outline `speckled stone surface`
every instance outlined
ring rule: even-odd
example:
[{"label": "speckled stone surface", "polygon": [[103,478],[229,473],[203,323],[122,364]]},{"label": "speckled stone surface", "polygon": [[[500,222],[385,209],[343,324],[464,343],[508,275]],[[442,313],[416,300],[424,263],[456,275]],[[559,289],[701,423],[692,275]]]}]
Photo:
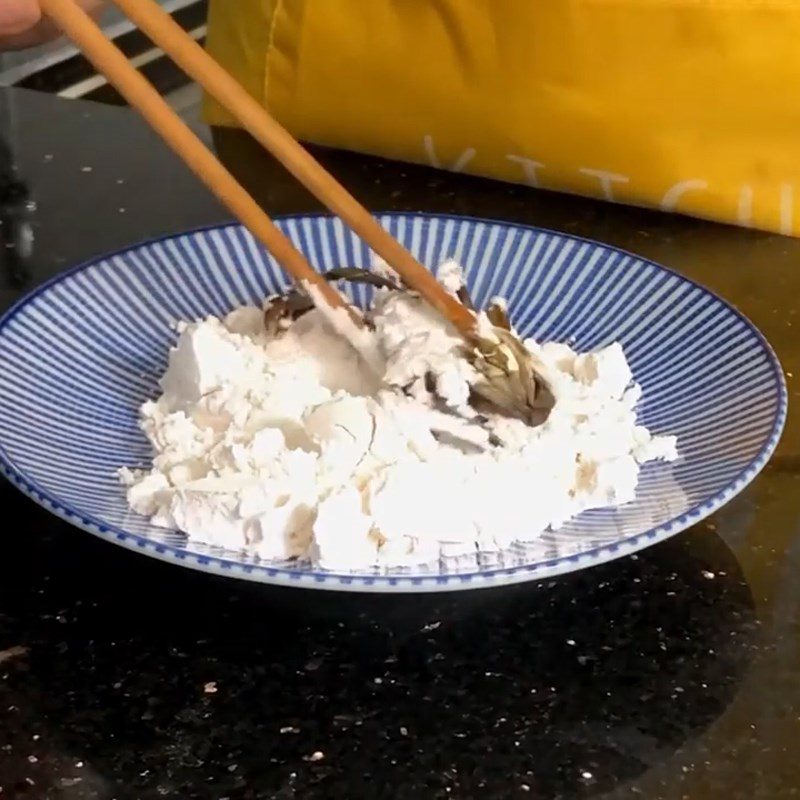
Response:
[{"label": "speckled stone surface", "polygon": [[[552,582],[448,597],[357,597],[270,589],[184,571],[114,547],[60,523],[2,482],[0,584],[0,797],[69,800],[384,798],[646,798],[650,800],[780,799],[800,796],[800,446],[797,419],[791,414],[782,445],[761,478],[710,522],[630,558]],[[3,307],[52,274],[88,256],[159,234],[227,218],[198,184],[129,112],[9,90],[0,91],[0,303]],[[666,264],[718,291],[753,319],[774,345],[786,370],[792,401],[800,378],[800,241],[342,154],[321,153],[324,161],[372,208],[444,211],[533,223],[610,242]],[[273,214],[314,209],[318,206],[240,133],[220,132],[215,139],[221,156]]]}]

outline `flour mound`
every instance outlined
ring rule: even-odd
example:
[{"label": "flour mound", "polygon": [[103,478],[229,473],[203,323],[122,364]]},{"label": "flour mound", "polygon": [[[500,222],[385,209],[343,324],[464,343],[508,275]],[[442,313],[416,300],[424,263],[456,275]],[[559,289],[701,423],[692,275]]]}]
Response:
[{"label": "flour mound", "polygon": [[[369,349],[367,360],[331,330],[330,316],[314,309],[274,339],[264,332],[262,309],[241,307],[222,319],[213,317],[182,324],[161,382],[162,395],[141,407],[141,425],[155,452],[149,470],[120,469],[131,508],[159,526],[184,531],[191,541],[249,553],[266,560],[309,559],[322,569],[351,570],[420,565],[446,557],[499,550],[557,528],[587,508],[617,507],[634,499],[641,464],[677,458],[675,436],[653,436],[635,420],[641,394],[619,343],[591,353],[577,353],[564,343],[524,342],[537,360],[556,402],[547,420],[537,428],[499,414],[478,420],[468,403],[475,372],[462,355],[459,335],[423,302],[411,294],[379,290],[373,303],[374,332],[364,333],[358,349]],[[445,271],[447,289],[457,291],[461,273],[450,263]],[[431,395],[425,376],[434,376],[436,396]]]}]

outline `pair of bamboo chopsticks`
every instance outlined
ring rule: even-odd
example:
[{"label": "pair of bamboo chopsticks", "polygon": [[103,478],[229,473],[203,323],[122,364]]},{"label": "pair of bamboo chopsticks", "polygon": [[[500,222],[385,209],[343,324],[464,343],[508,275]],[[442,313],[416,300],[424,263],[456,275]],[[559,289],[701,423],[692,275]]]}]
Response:
[{"label": "pair of bamboo chopsticks", "polygon": [[[113,0],[121,10],[192,78],[229,110],[250,134],[268,150],[329,209],[340,217],[415,290],[447,319],[469,340],[475,335],[475,316],[443,288],[429,271],[383,229],[370,213],[351,195],[198,44],[153,0]],[[316,287],[325,301],[334,308],[345,307],[357,318],[354,311],[334,288],[315,270],[215,156],[176,114],[148,81],[130,64],[125,56],[104,34],[94,21],[72,0],[40,0],[41,8],[75,43],[95,66],[206,185],[273,255],[287,272],[300,283]]]}]

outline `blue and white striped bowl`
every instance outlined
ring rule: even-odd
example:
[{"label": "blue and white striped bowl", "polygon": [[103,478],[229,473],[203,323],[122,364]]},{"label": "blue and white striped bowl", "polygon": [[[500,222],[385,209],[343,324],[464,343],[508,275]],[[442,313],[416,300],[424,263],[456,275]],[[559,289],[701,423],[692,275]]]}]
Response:
[{"label": "blue and white striped bowl", "polygon": [[[621,340],[644,394],[640,420],[653,431],[677,434],[682,459],[674,465],[648,465],[643,471],[637,501],[620,509],[587,512],[557,532],[495,556],[483,554],[419,571],[388,574],[332,574],[302,564],[261,562],[241,555],[192,545],[179,532],[165,532],[129,511],[115,473],[120,465],[146,465],[151,454],[137,423],[138,405],[155,395],[178,320],[223,313],[286,287],[287,280],[271,257],[240,226],[232,225],[172,236],[84,264],[52,280],[10,310],[0,321],[0,469],[24,492],[57,515],[102,538],[184,566],[266,583],[358,591],[425,591],[475,588],[549,577],[617,558],[669,537],[705,518],[739,492],[759,473],[776,446],[786,415],[786,391],[778,361],[761,334],[733,308],[701,287],[664,268],[616,249],[565,235],[516,225],[446,216],[392,214],[380,221],[425,264],[435,265],[452,256],[465,266],[471,293],[478,304],[495,295],[507,296],[515,324],[524,336],[567,341],[582,351]],[[318,269],[370,265],[369,250],[337,220],[322,215],[281,219],[279,226]],[[360,305],[368,301],[369,288],[357,285],[352,296]]]}]

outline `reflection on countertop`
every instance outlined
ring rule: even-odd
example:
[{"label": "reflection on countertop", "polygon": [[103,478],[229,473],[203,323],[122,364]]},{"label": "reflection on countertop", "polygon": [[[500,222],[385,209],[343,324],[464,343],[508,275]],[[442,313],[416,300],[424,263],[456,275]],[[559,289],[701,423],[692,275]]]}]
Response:
[{"label": "reflection on countertop", "polygon": [[[123,780],[134,798],[157,786],[160,796],[183,798],[197,785],[213,780],[219,797],[448,797],[485,797],[532,796],[551,799],[607,792],[674,758],[682,748],[691,748],[731,705],[762,637],[753,601],[736,559],[718,536],[703,529],[620,562],[547,583],[465,595],[360,598],[245,585],[148,563],[94,542],[65,571],[56,534],[30,540],[35,565],[22,580],[4,568],[5,606],[24,633],[29,652],[17,656],[6,680],[4,697],[15,708],[4,781],[23,797],[39,797],[24,785],[28,777],[41,787],[79,778],[105,797],[118,796]],[[17,602],[7,600],[9,584],[17,589]],[[238,794],[250,786],[261,794]]]},{"label": "reflection on countertop", "polygon": [[0,93],[0,167],[0,264],[5,282],[11,290],[23,289],[28,280],[28,264],[33,254],[34,242],[33,222],[36,205],[24,176],[19,174],[14,157],[15,128],[10,95],[6,93]]}]

